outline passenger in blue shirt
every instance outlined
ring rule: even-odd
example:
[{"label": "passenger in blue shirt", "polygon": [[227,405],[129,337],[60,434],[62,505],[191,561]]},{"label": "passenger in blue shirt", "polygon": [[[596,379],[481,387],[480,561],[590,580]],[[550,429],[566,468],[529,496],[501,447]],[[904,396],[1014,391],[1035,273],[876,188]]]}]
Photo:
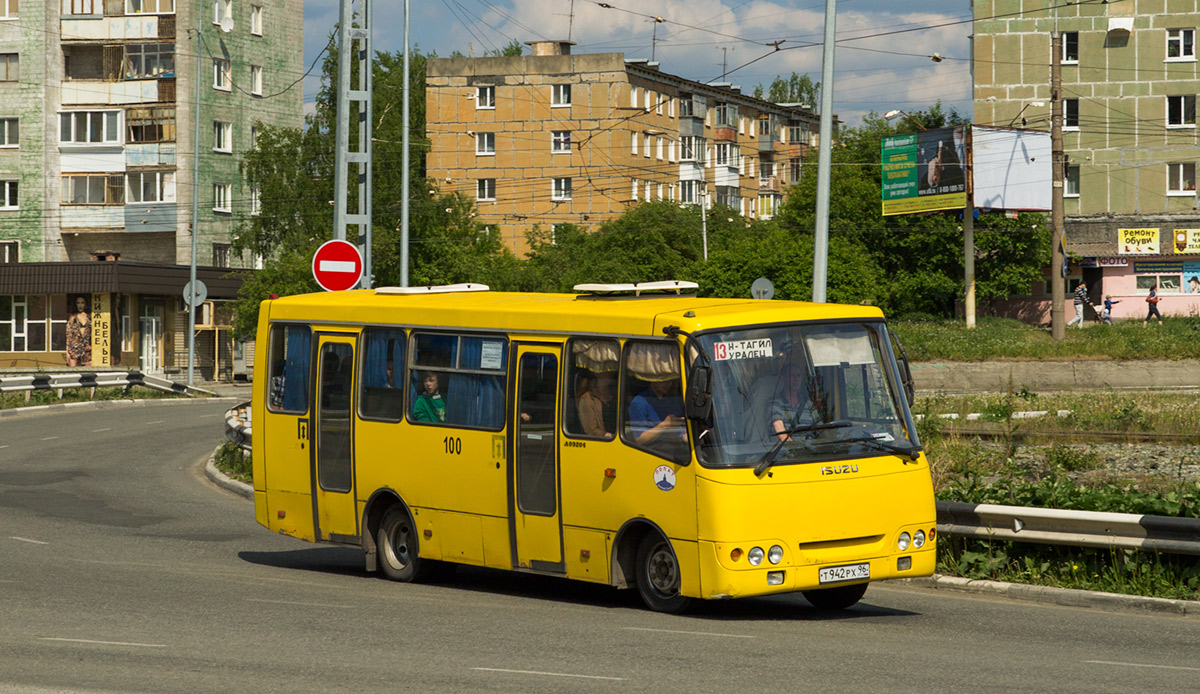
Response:
[{"label": "passenger in blue shirt", "polygon": [[656,443],[667,443],[672,438],[683,439],[687,436],[684,424],[684,408],[682,398],[677,392],[678,378],[668,380],[651,382],[649,387],[631,401],[629,408],[629,420],[634,441],[641,446],[654,447]]}]

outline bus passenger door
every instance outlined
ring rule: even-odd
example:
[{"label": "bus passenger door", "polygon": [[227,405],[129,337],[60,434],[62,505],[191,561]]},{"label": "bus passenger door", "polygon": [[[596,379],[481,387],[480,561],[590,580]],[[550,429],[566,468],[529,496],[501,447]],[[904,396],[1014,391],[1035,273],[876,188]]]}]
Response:
[{"label": "bus passenger door", "polygon": [[561,351],[560,347],[517,345],[515,410],[512,414],[513,425],[509,428],[513,464],[509,470],[510,497],[516,502],[510,505],[511,531],[514,566],[560,573],[565,573],[562,548],[557,435],[557,410],[558,376]]},{"label": "bus passenger door", "polygon": [[318,338],[318,372],[315,407],[316,419],[313,449],[314,453],[313,496],[316,539],[358,544],[359,538],[353,479],[353,386],[355,338],[351,336],[321,334]]}]

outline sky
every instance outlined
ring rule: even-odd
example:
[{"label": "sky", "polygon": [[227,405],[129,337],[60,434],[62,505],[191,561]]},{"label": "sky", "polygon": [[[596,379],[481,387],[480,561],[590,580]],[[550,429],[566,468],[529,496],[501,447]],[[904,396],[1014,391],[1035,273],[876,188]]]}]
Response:
[{"label": "sky", "polygon": [[[808,74],[813,81],[821,82],[825,0],[410,0],[412,47],[446,56],[455,50],[475,55],[518,41],[571,39],[574,53],[624,52],[626,59],[656,59],[663,71],[700,82],[721,81],[722,70],[728,70],[727,80],[748,94],[757,84],[768,85],[777,75]],[[837,47],[835,56],[834,111],[845,125],[859,126],[863,114],[893,110],[920,111],[938,102],[971,115],[970,2],[925,0],[838,0],[836,13]],[[305,69],[311,65],[327,44],[338,19],[340,0],[304,0]],[[374,50],[397,53],[403,49],[403,0],[372,0]],[[306,110],[314,99],[319,86],[319,64],[304,82]]]}]

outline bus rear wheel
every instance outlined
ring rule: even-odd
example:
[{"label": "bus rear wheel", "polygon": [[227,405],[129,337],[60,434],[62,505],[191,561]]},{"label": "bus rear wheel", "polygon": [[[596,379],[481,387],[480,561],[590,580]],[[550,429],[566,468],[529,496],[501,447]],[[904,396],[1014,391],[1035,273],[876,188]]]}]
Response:
[{"label": "bus rear wheel", "polygon": [[866,593],[868,583],[805,591],[801,592],[806,600],[818,609],[831,611],[845,609],[857,603]]},{"label": "bus rear wheel", "polygon": [[379,562],[383,574],[391,580],[405,582],[420,582],[427,579],[431,569],[430,562],[422,560],[419,555],[419,547],[415,525],[403,507],[397,505],[390,508],[385,514],[378,528],[376,539]]},{"label": "bus rear wheel", "polygon": [[680,594],[681,578],[678,561],[669,542],[657,534],[652,534],[645,537],[640,544],[637,555],[637,584],[641,597],[646,605],[653,611],[675,614],[685,611],[692,601]]}]

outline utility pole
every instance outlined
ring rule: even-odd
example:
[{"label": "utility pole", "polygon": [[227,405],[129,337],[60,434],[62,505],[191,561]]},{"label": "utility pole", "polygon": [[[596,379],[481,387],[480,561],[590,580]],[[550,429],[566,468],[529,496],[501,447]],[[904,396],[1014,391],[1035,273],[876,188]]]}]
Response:
[{"label": "utility pole", "polygon": [[1061,96],[1061,72],[1062,36],[1056,27],[1052,33],[1051,94],[1052,194],[1052,258],[1050,278],[1052,292],[1051,321],[1052,339],[1057,340],[1065,339],[1065,328],[1064,301],[1065,297],[1064,276],[1065,251],[1064,246],[1065,235],[1064,226],[1064,159],[1062,130],[1063,124],[1063,106]]},{"label": "utility pole", "polygon": [[812,302],[825,303],[827,294],[827,275],[832,139],[832,124],[834,77],[834,62],[836,34],[836,0],[826,0],[821,92],[820,135],[818,158],[818,176],[816,196],[816,210],[814,247]]},{"label": "utility pole", "polygon": [[[359,27],[354,26],[353,0],[341,0],[339,16],[337,107],[335,128],[334,239],[346,240],[346,227],[353,224],[358,227],[355,242],[363,256],[363,269],[362,288],[370,288],[372,283],[371,234],[371,192],[372,111],[371,104],[373,57],[371,53],[371,0],[358,0],[363,4]],[[353,213],[348,210],[349,165],[357,163],[357,209]],[[357,122],[358,146],[356,150],[350,150],[349,137],[352,118],[350,114],[352,101],[356,107],[354,118]],[[357,89],[351,88],[352,60],[356,62],[359,73]]]},{"label": "utility pole", "polygon": [[969,164],[972,160],[972,133],[968,127],[965,136],[965,148],[964,156],[967,174],[965,182],[965,201],[963,222],[964,244],[964,279],[965,289],[964,308],[966,327],[973,329],[976,325],[975,260],[973,188],[973,168]]}]

